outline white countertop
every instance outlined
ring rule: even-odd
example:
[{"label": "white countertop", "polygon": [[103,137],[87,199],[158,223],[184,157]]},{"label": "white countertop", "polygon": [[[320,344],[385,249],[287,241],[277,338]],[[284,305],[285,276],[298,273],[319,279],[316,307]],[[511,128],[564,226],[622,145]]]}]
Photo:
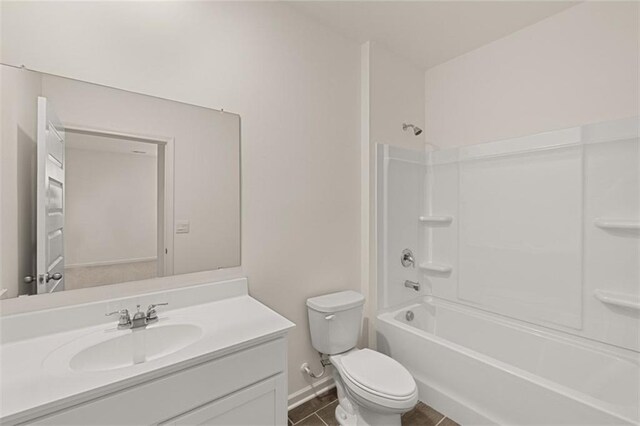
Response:
[{"label": "white countertop", "polygon": [[67,365],[56,365],[50,361],[52,353],[59,352],[79,339],[85,338],[89,335],[105,335],[104,340],[126,332],[131,334],[131,330],[116,330],[117,321],[2,343],[0,354],[0,422],[15,421],[27,416],[41,415],[94,398],[99,395],[114,391],[203,362],[264,341],[284,336],[294,324],[246,294],[207,303],[170,310],[159,310],[159,322],[148,327],[187,322],[201,326],[203,333],[197,341],[173,353],[157,359],[115,370],[92,372],[79,372],[71,370]]}]

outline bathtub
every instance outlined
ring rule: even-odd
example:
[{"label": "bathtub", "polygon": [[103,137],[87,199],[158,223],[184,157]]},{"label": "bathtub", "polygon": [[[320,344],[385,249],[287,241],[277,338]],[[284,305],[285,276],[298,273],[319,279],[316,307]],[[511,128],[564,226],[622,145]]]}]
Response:
[{"label": "bathtub", "polygon": [[551,332],[542,328],[458,305],[437,298],[427,297],[419,301],[396,310],[379,314],[376,323],[378,349],[399,361],[414,375],[420,391],[420,399],[462,424],[597,425],[640,424],[640,354],[572,336]]}]

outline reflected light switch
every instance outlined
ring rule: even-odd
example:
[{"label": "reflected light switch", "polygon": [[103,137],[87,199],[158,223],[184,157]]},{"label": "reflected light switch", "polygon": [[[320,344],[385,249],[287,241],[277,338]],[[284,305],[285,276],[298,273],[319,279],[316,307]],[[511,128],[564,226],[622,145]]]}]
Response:
[{"label": "reflected light switch", "polygon": [[176,220],[176,225],[175,232],[178,234],[189,233],[190,229],[190,222],[187,220],[178,220],[177,222]]}]

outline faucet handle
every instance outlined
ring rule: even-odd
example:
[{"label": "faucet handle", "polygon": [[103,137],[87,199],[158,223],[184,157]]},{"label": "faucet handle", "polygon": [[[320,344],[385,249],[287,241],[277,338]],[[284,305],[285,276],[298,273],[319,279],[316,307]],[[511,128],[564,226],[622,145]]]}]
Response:
[{"label": "faucet handle", "polygon": [[406,268],[410,267],[415,268],[415,262],[413,252],[409,249],[407,248],[402,251],[401,262],[402,266]]},{"label": "faucet handle", "polygon": [[123,309],[115,311],[105,314],[105,316],[109,316],[117,314],[120,314],[121,316],[128,315],[129,313],[127,309]]},{"label": "faucet handle", "polygon": [[159,306],[165,306],[169,304],[165,302],[163,303],[158,303],[149,305],[146,316],[148,322],[158,320],[157,313],[156,309],[155,308]]},{"label": "faucet handle", "polygon": [[131,321],[129,313],[127,309],[122,309],[120,310],[105,314],[105,316],[109,316],[117,314],[119,314],[118,326],[120,327],[129,325]]}]

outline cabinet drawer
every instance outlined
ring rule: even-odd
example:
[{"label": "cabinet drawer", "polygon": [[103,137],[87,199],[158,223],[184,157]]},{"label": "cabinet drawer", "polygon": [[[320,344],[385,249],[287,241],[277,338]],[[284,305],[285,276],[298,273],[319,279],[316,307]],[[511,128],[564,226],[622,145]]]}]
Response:
[{"label": "cabinet drawer", "polygon": [[286,386],[284,382],[285,378],[284,374],[279,374],[278,376],[271,378],[200,407],[167,422],[161,424],[168,426],[187,426],[191,425],[224,426],[236,425],[241,426],[268,426],[283,425],[287,423],[286,414]]},{"label": "cabinet drawer", "polygon": [[154,424],[187,412],[236,391],[283,372],[286,367],[286,340],[281,338],[221,358],[185,369],[64,410],[54,414],[37,419],[31,424],[46,425],[133,425]]}]

